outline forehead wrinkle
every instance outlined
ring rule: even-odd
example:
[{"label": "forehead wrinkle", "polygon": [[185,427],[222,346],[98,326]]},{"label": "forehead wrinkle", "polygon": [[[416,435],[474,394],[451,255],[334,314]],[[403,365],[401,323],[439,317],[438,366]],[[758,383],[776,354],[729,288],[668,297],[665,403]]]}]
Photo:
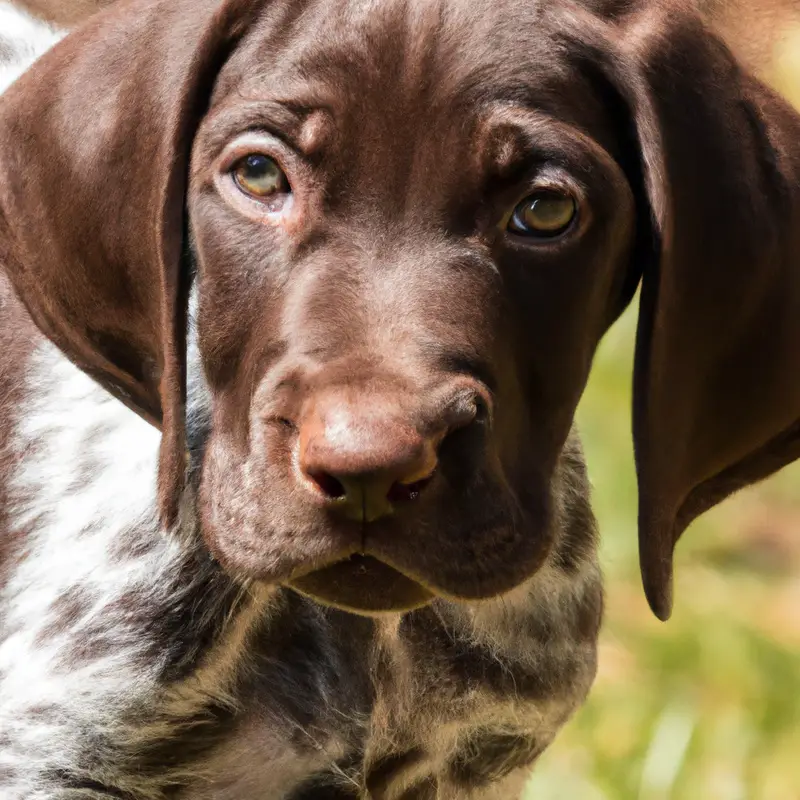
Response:
[{"label": "forehead wrinkle", "polygon": [[297,145],[300,151],[307,155],[312,155],[325,147],[333,137],[335,129],[335,123],[328,109],[317,108],[308,111],[297,135]]},{"label": "forehead wrinkle", "polygon": [[246,86],[212,109],[209,115],[213,120],[213,130],[208,140],[212,148],[221,149],[231,137],[249,130],[264,130],[283,140],[291,147],[306,156],[312,155],[324,147],[332,137],[334,130],[333,116],[327,103],[319,97],[313,99],[307,91],[304,97],[293,96],[289,93],[276,96],[260,96],[260,87]]},{"label": "forehead wrinkle", "polygon": [[[523,100],[534,81],[541,90],[548,76],[565,69],[551,40],[540,0],[510,0],[503,15],[491,8],[494,0],[325,0],[288,3],[295,12],[266,15],[239,46],[224,69],[221,84],[253,82],[253,69],[259,70],[259,83],[280,87],[278,94],[301,105],[328,105],[303,96],[320,93],[351,107],[385,102],[390,107],[446,101],[456,95],[474,95],[473,101],[485,100],[487,91],[496,96],[495,87],[502,87],[509,99]],[[322,92],[308,89],[317,84]]]},{"label": "forehead wrinkle", "polygon": [[[544,111],[515,103],[496,102],[489,105],[481,116],[478,125],[478,141],[480,141],[485,168],[501,176],[508,174],[521,160],[530,155],[533,145],[540,155],[546,157],[563,138],[563,127],[556,124],[556,120]],[[554,130],[554,125],[561,130]]]},{"label": "forehead wrinkle", "polygon": [[208,115],[209,124],[208,142],[213,149],[221,149],[231,137],[249,130],[265,130],[291,142],[296,138],[304,119],[304,115],[278,102],[267,100],[257,100],[238,92],[212,107]]},{"label": "forehead wrinkle", "polygon": [[[363,101],[390,99],[393,108],[401,103],[416,104],[436,99],[456,84],[448,78],[454,71],[462,75],[484,58],[478,54],[481,41],[471,34],[472,16],[464,10],[470,6],[459,0],[333,0],[337,7],[313,19],[310,11],[304,18],[305,30],[280,45],[279,50],[270,54],[269,61],[281,66],[270,75],[272,80],[292,82],[300,92],[304,83],[321,82],[334,99],[348,93],[347,102],[351,107]],[[503,62],[496,52],[490,60]]]}]

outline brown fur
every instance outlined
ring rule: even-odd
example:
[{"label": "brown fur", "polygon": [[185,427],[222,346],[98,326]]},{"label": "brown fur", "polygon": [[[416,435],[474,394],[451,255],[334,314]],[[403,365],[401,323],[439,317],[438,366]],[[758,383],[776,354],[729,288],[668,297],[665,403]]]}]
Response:
[{"label": "brown fur", "polygon": [[111,4],[112,0],[15,0],[15,5],[44,20],[56,25],[66,27],[73,27],[103,8]]}]

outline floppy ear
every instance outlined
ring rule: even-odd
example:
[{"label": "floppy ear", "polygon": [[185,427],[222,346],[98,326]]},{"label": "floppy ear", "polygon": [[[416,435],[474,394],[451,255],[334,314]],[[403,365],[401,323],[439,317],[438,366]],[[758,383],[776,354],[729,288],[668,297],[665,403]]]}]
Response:
[{"label": "floppy ear", "polygon": [[738,489],[763,478],[800,456],[800,117],[769,89],[742,70],[725,46],[690,12],[680,12],[671,3],[665,14],[642,16],[626,25],[618,36],[634,74],[626,80],[652,219],[647,251],[639,254],[642,288],[635,360],[633,426],[639,489],[640,560],[646,594],[654,613],[664,620],[671,614],[673,549],[681,533],[697,516]]},{"label": "floppy ear", "polygon": [[184,232],[184,196],[190,146],[217,72],[259,5],[251,0],[132,0],[101,13],[50,51],[8,90],[0,105],[0,262],[38,326],[76,363],[113,394],[162,429],[158,498],[165,523],[174,521],[185,472],[185,352],[187,283],[181,269]]}]

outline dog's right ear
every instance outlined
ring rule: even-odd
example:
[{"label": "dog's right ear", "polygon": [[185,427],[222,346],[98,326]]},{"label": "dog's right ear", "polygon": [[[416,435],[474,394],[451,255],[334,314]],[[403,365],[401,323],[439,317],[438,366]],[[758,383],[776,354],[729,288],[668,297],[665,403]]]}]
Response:
[{"label": "dog's right ear", "polygon": [[184,199],[190,147],[219,69],[262,5],[258,0],[123,0],[64,39],[9,88],[0,105],[0,263],[38,326],[68,357],[121,400],[162,429],[159,498],[164,523],[173,522],[185,472],[184,416],[187,282],[180,269],[185,234]]},{"label": "dog's right ear", "polygon": [[628,57],[634,59],[638,74],[631,83],[632,109],[646,176],[652,227],[652,250],[641,255],[642,286],[634,374],[633,430],[638,478],[640,559],[645,589],[652,608],[662,619],[669,615],[672,597],[672,554],[678,538],[694,519],[735,491],[764,478],[800,455],[800,116],[738,63],[724,43],[690,10],[675,8],[661,14],[640,14],[621,33]]},{"label": "dog's right ear", "polygon": [[732,493],[767,476],[800,456],[800,115],[744,68],[691,5],[678,0],[658,6],[652,3],[625,5],[631,15],[621,14],[602,26],[584,18],[575,49],[588,40],[587,58],[609,88],[607,107],[617,110],[619,132],[625,142],[624,165],[638,203],[637,242],[627,284],[642,280],[634,372],[633,429],[639,492],[639,543],[643,584],[652,609],[663,620],[671,614],[673,549],[690,522]]},{"label": "dog's right ear", "polygon": [[679,537],[695,518],[739,489],[764,478],[800,456],[800,114],[749,73],[688,2],[614,4],[619,12],[603,20],[564,0],[566,25],[572,24],[570,47],[605,98],[623,144],[619,157],[637,201],[636,244],[626,283],[630,291],[640,279],[641,295],[634,372],[633,429],[639,492],[639,544],[643,584],[652,609],[663,620],[671,613],[673,552]]}]

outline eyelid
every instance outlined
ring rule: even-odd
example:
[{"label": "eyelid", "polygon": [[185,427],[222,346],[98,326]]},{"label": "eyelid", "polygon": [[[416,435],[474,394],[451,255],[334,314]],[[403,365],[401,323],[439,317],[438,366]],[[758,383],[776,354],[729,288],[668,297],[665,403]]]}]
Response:
[{"label": "eyelid", "polygon": [[487,175],[489,179],[483,190],[487,198],[495,207],[500,206],[505,210],[510,206],[514,207],[525,198],[539,191],[565,192],[574,196],[577,206],[582,206],[586,201],[589,190],[585,183],[575,175],[575,168],[562,164],[561,158],[557,161],[549,160],[540,153],[530,152],[521,167],[502,180]]},{"label": "eyelid", "polygon": [[292,158],[296,153],[288,148],[282,140],[266,132],[260,130],[247,132],[230,141],[225,147],[217,160],[216,167],[219,172],[229,171],[236,163],[246,156],[256,153],[264,155],[274,160],[283,172],[288,175]]},{"label": "eyelid", "polygon": [[540,163],[520,174],[519,179],[515,181],[516,186],[525,187],[520,190],[519,200],[537,192],[550,192],[570,194],[575,200],[578,205],[584,202],[586,194],[586,186],[568,169],[558,164],[548,163]]}]

